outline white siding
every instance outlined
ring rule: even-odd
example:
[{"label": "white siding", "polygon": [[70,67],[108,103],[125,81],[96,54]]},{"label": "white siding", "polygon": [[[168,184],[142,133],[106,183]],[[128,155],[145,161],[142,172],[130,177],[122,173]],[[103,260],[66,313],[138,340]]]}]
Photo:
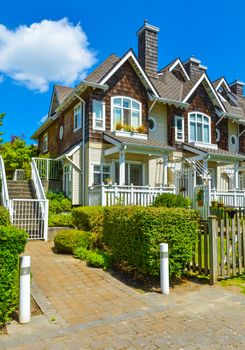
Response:
[{"label": "white siding", "polygon": [[228,126],[228,137],[229,151],[234,152],[238,152],[239,150],[239,140],[237,136],[237,139],[237,144],[238,145],[234,146],[230,143],[230,136],[233,135],[238,136],[236,135],[238,135],[238,125],[234,123],[232,123],[229,119]]},{"label": "white siding", "polygon": [[149,185],[152,186],[159,186],[162,184],[163,174],[163,170],[162,159],[160,158],[156,158],[152,159],[149,159]]},{"label": "white siding", "polygon": [[[81,172],[77,169],[74,167],[73,166],[72,175],[72,204],[75,205],[81,205],[81,193],[82,189],[81,182]],[[76,152],[74,153],[72,159],[75,164],[81,169],[81,148]]]},{"label": "white siding", "polygon": [[156,104],[153,108],[150,113],[150,117],[152,116],[156,121],[156,128],[153,132],[149,130],[149,136],[150,138],[158,140],[166,144],[168,143],[167,132],[167,106],[162,104],[157,104],[156,102]]}]

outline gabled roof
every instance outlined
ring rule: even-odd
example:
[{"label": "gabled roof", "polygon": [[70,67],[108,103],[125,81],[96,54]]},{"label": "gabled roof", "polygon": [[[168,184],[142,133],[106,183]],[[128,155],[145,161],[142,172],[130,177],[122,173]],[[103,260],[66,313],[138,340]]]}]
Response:
[{"label": "gabled roof", "polygon": [[90,74],[84,80],[96,83],[97,83],[105,76],[107,72],[111,70],[120,59],[117,55],[113,54],[112,54],[107,58]]},{"label": "gabled roof", "polygon": [[52,93],[51,101],[49,110],[48,117],[49,117],[55,114],[55,111],[58,107],[68,96],[73,90],[73,88],[65,86],[58,85],[54,85]]},{"label": "gabled roof", "polygon": [[218,90],[222,84],[224,84],[227,90],[228,91],[230,92],[231,91],[227,82],[224,77],[222,77],[213,82],[213,84],[215,88],[216,91],[218,91]]},{"label": "gabled roof", "polygon": [[162,73],[163,74],[157,78],[159,79],[151,78],[151,81],[157,90],[160,97],[165,98],[166,98],[181,102],[182,101],[183,83],[175,77],[176,76],[167,70],[166,71]]}]

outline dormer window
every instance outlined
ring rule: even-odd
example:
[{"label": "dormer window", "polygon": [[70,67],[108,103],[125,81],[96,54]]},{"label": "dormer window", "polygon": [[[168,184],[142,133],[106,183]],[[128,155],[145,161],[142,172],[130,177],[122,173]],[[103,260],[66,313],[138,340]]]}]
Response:
[{"label": "dormer window", "polygon": [[212,143],[211,142],[211,132],[210,121],[210,117],[204,114],[197,112],[192,112],[194,113],[189,113],[189,142]]},{"label": "dormer window", "polygon": [[141,125],[142,121],[142,112],[141,103],[131,98],[118,96],[112,98],[112,130],[114,130],[121,127],[122,128],[126,126],[130,126],[132,129],[136,129]]}]

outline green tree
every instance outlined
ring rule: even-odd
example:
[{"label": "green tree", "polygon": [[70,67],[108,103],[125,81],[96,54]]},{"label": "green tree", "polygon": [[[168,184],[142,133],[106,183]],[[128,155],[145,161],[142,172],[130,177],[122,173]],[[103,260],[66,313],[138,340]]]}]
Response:
[{"label": "green tree", "polygon": [[[0,116],[0,127],[3,126],[3,119],[5,115],[5,113],[1,113]],[[3,132],[0,132],[0,144],[1,142],[2,144],[3,140],[1,137],[3,134]]]},{"label": "green tree", "polygon": [[5,166],[6,174],[8,178],[12,178],[14,173],[15,169],[22,169],[26,170],[28,176],[30,173],[30,162],[32,157],[36,157],[38,153],[37,152],[37,147],[33,145],[26,145],[25,140],[21,137],[16,136],[12,136],[12,138],[10,142],[3,143],[0,147],[0,153],[3,158]]}]

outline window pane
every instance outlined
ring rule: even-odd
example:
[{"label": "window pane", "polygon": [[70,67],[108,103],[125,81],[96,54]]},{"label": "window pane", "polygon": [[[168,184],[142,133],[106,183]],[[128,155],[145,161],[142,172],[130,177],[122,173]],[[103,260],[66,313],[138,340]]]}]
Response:
[{"label": "window pane", "polygon": [[190,119],[191,121],[195,121],[195,114],[190,114]]},{"label": "window pane", "polygon": [[99,173],[94,173],[94,182],[93,180],[94,185],[98,185],[101,184],[101,174]]},{"label": "window pane", "polygon": [[140,104],[138,102],[134,101],[132,101],[132,108],[135,109],[139,110],[140,108]]},{"label": "window pane", "polygon": [[95,123],[96,128],[103,128],[103,120],[96,120]]},{"label": "window pane", "polygon": [[210,142],[209,139],[209,125],[204,125],[204,142],[209,143]]},{"label": "window pane", "polygon": [[122,99],[120,98],[115,98],[113,101],[114,105],[117,106],[121,106]]},{"label": "window pane", "polygon": [[103,166],[103,172],[106,173],[110,173],[110,166]]},{"label": "window pane", "polygon": [[131,100],[127,99],[124,98],[123,101],[123,107],[128,108],[132,107],[131,106]]},{"label": "window pane", "polygon": [[123,124],[131,125],[130,114],[132,113],[130,113],[131,111],[127,109],[123,109],[124,116],[123,117]]},{"label": "window pane", "polygon": [[177,129],[178,131],[182,131],[182,119],[178,118],[177,121]]},{"label": "window pane", "polygon": [[208,118],[204,116],[204,122],[207,123],[209,122]]},{"label": "window pane", "polygon": [[103,109],[102,102],[97,101],[93,101],[93,113],[95,114],[95,118],[97,119],[101,119],[102,121],[103,117]]},{"label": "window pane", "polygon": [[190,140],[192,141],[196,141],[196,134],[195,123],[190,123]]},{"label": "window pane", "polygon": [[198,123],[197,124],[197,137],[196,141],[200,142],[204,141],[202,139],[202,124]]},{"label": "window pane", "polygon": [[197,114],[197,120],[198,122],[202,122],[202,115],[201,114]]},{"label": "window pane", "polygon": [[115,126],[117,125],[115,124],[121,123],[121,118],[122,120],[121,115],[121,109],[119,108],[114,108],[114,118]]},{"label": "window pane", "polygon": [[139,112],[135,111],[133,111],[132,114],[132,127],[136,127],[135,128],[139,127]]}]

